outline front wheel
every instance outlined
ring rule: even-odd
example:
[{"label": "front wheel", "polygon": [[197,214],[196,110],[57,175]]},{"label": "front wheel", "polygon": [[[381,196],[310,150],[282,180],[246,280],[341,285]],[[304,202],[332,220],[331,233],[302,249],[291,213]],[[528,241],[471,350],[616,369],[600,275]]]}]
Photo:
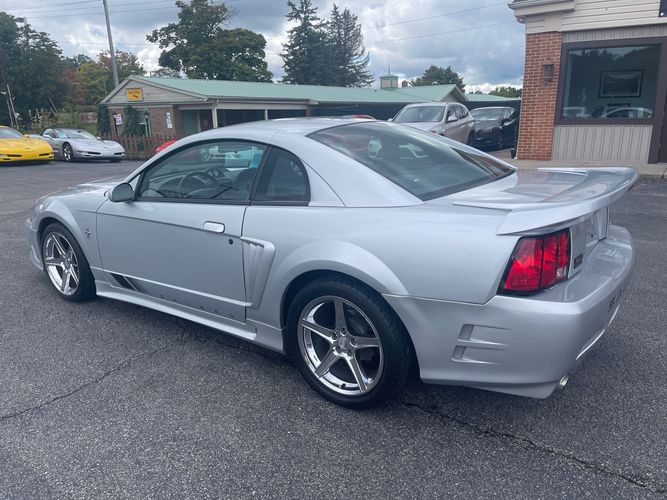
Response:
[{"label": "front wheel", "polygon": [[62,148],[63,159],[67,162],[69,162],[73,161],[74,157],[73,150],[71,146],[72,145],[65,143]]},{"label": "front wheel", "polygon": [[474,132],[470,132],[467,139],[466,144],[469,146],[473,146],[475,137]]},{"label": "front wheel", "polygon": [[42,239],[42,258],[44,265],[44,269],[51,283],[61,297],[68,301],[79,302],[92,298],[96,294],[94,279],[87,260],[81,248],[71,233],[62,225],[54,222],[45,229]]},{"label": "front wheel", "polygon": [[313,388],[327,399],[340,405],[353,408],[365,408],[377,405],[395,394],[404,384],[410,368],[411,346],[407,332],[394,312],[376,292],[351,280],[331,278],[313,281],[299,291],[290,305],[287,323],[287,350],[304,378]]}]

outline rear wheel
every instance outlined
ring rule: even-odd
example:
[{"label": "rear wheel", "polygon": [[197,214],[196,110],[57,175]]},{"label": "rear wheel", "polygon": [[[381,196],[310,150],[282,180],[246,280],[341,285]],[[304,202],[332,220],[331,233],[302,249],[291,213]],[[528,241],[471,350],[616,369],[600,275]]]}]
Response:
[{"label": "rear wheel", "polygon": [[79,245],[73,236],[65,227],[58,223],[53,223],[47,227],[43,234],[42,243],[42,257],[45,271],[50,281],[60,296],[69,301],[78,302],[87,300],[95,296],[95,288],[94,279],[88,263]]},{"label": "rear wheel", "polygon": [[504,148],[504,136],[502,131],[501,130],[498,134],[496,145],[496,149],[500,150]]},{"label": "rear wheel", "polygon": [[352,408],[363,408],[375,406],[393,395],[403,386],[409,371],[411,355],[410,342],[406,331],[396,315],[377,293],[351,280],[330,278],[313,281],[299,291],[290,305],[287,324],[287,349],[302,375],[313,388],[330,401]]},{"label": "rear wheel", "polygon": [[73,150],[70,144],[66,143],[65,143],[62,148],[63,159],[67,162],[71,162],[74,159]]}]

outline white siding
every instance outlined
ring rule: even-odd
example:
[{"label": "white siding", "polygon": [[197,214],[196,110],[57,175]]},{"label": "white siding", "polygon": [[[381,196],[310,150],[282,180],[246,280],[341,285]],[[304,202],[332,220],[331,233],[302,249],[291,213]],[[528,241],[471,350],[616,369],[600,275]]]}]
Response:
[{"label": "white siding", "polygon": [[526,17],[525,26],[526,34],[530,34],[539,33],[547,31],[545,28],[545,15],[537,15],[533,16]]},{"label": "white siding", "polygon": [[659,17],[660,0],[576,0],[574,10],[569,12],[561,12],[538,14],[525,16],[526,33],[535,33],[551,31],[560,31],[564,32],[632,26],[641,26],[667,23],[667,16]]},{"label": "white siding", "polygon": [[649,151],[652,129],[651,125],[563,125],[554,127],[552,160],[601,161],[615,161],[648,162]]},{"label": "white siding", "polygon": [[563,34],[563,42],[580,42],[604,40],[612,40],[638,38],[643,38],[667,36],[667,24],[658,24],[660,25],[639,26],[631,27],[601,29],[595,30],[567,32]]},{"label": "white siding", "polygon": [[127,88],[142,88],[143,92],[143,101],[131,101],[131,103],[138,105],[149,103],[165,103],[196,102],[201,101],[201,99],[182,93],[165,89],[144,83],[140,83],[136,81],[129,81],[122,85],[118,92],[108,101],[108,104],[128,104],[126,92]]}]

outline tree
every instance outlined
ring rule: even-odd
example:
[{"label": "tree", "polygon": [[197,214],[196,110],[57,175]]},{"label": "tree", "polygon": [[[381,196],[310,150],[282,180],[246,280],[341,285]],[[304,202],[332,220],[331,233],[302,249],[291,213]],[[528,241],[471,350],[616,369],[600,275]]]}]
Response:
[{"label": "tree", "polygon": [[[144,75],[145,71],[143,67],[140,63],[136,54],[119,50],[115,50],[116,62],[119,79],[121,82],[130,75],[140,76]],[[113,82],[111,58],[109,51],[103,51],[98,56],[97,63],[101,65],[107,69],[109,73],[109,87],[113,89]]]},{"label": "tree", "polygon": [[287,31],[288,39],[283,46],[282,58],[283,58],[285,74],[282,81],[286,83],[301,84],[326,85],[331,83],[333,72],[331,47],[329,43],[326,23],[317,16],[317,8],[312,6],[311,0],[299,0],[298,7],[292,0],[288,0],[287,4],[290,10],[286,16],[288,21],[296,21],[296,25]]},{"label": "tree", "polygon": [[97,109],[97,129],[100,136],[107,137],[110,135],[110,117],[109,112],[107,107],[103,105],[99,105]]},{"label": "tree", "polygon": [[179,72],[183,72],[190,78],[219,79],[270,82],[272,77],[265,60],[266,39],[261,35],[246,29],[224,29],[223,25],[227,23],[232,15],[228,7],[223,3],[215,3],[211,0],[191,0],[190,4],[182,0],[177,0],[176,5],[180,10],[178,14],[178,22],[169,24],[152,32],[146,39],[153,43],[158,43],[162,50],[159,60],[160,66]]},{"label": "tree", "polygon": [[423,74],[419,77],[410,81],[410,85],[415,86],[439,85],[452,84],[456,85],[461,92],[465,92],[465,84],[461,76],[449,66],[446,69],[435,65],[432,65],[425,70]]},{"label": "tree", "polygon": [[361,28],[356,15],[352,14],[347,7],[341,12],[334,3],[327,29],[331,53],[332,79],[330,85],[349,87],[358,87],[370,85],[374,79],[367,69],[369,61],[369,55],[365,50]]},{"label": "tree", "polygon": [[522,89],[510,86],[497,86],[494,90],[490,92],[490,95],[494,95],[504,97],[512,98],[521,97],[522,93]]},{"label": "tree", "polygon": [[122,135],[127,136],[135,136],[135,137],[143,135],[144,130],[141,126],[140,121],[140,115],[138,110],[128,104],[124,109],[124,120],[123,124]]},{"label": "tree", "polygon": [[[3,89],[9,83],[13,97],[13,105],[23,125],[29,120],[29,111],[42,108],[53,109],[60,106],[63,101],[65,92],[64,66],[61,59],[61,51],[56,43],[47,33],[35,31],[29,24],[17,25],[13,16],[0,11],[0,48],[4,54],[4,68],[0,68],[0,77]],[[0,123],[10,123],[6,100],[6,96],[0,99]]]}]

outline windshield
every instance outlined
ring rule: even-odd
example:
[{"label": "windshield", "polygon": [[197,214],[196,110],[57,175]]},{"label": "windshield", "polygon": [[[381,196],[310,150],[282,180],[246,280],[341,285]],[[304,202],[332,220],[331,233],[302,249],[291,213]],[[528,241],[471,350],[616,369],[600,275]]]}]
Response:
[{"label": "windshield", "polygon": [[444,110],[444,106],[416,106],[414,107],[407,107],[401,110],[394,119],[395,122],[400,123],[433,122],[438,122],[442,120]]},{"label": "windshield", "polygon": [[0,128],[0,138],[6,139],[9,138],[22,138],[23,136],[22,134],[14,129],[10,128],[8,128],[2,127],[4,128]]},{"label": "windshield", "polygon": [[87,131],[85,130],[78,130],[69,129],[65,130],[60,130],[56,131],[58,138],[64,138],[85,139],[89,139],[96,140],[96,137]]},{"label": "windshield", "polygon": [[474,117],[476,121],[499,121],[501,118],[504,111],[503,109],[479,108],[471,111],[472,116]]},{"label": "windshield", "polygon": [[514,172],[513,168],[480,153],[450,145],[448,141],[434,134],[385,122],[369,122],[334,127],[313,133],[309,137],[344,154],[380,174],[422,200],[429,200],[504,177]]}]

